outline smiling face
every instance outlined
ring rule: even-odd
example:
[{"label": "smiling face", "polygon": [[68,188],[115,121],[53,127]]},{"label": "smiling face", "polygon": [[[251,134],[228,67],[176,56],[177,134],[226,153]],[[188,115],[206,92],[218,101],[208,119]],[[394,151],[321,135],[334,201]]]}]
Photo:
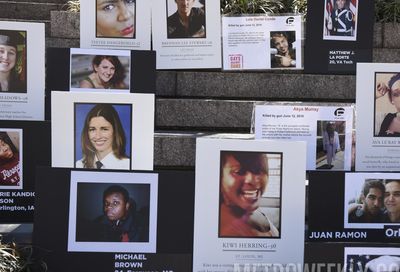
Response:
[{"label": "smiling face", "polygon": [[177,4],[178,12],[182,17],[185,16],[189,16],[192,8],[194,4],[194,0],[175,0],[175,1]]},{"label": "smiling face", "polygon": [[370,188],[368,193],[365,197],[363,205],[365,211],[370,214],[372,215],[376,215],[380,213],[382,206],[383,208],[383,193],[380,189],[376,188]]},{"label": "smiling face", "polygon": [[2,140],[0,140],[0,160],[8,160],[12,158],[13,156],[14,155],[12,150],[9,145]]},{"label": "smiling face", "polygon": [[129,208],[129,203],[125,201],[124,197],[123,197],[122,193],[118,192],[114,192],[105,196],[104,201],[104,213],[110,221],[115,221],[123,219],[125,219],[127,216]]},{"label": "smiling face", "polygon": [[135,33],[135,27],[134,23],[135,19],[135,0],[97,0],[97,18],[96,22],[97,30],[97,36],[110,37],[120,37],[133,38]]},{"label": "smiling face", "polygon": [[385,185],[384,204],[386,208],[389,213],[399,213],[400,211],[400,181],[393,181],[391,182],[390,182]]},{"label": "smiling face", "polygon": [[273,43],[274,47],[278,50],[279,54],[280,54],[284,55],[288,53],[289,47],[288,42],[286,38],[287,37],[281,36],[274,36],[273,39]]},{"label": "smiling face", "polygon": [[100,82],[105,83],[109,82],[111,80],[115,73],[115,67],[109,60],[105,59],[103,59],[98,66],[94,65],[94,69],[97,74],[98,78],[99,78]]},{"label": "smiling face", "polygon": [[111,152],[112,152],[113,138],[113,128],[111,123],[107,121],[104,117],[100,116],[98,117],[94,117],[90,120],[89,125],[88,137],[91,143],[95,149],[97,153],[103,155],[102,157]]},{"label": "smiling face", "polygon": [[4,45],[0,45],[0,72],[3,72],[8,73],[15,67],[17,56],[17,51],[15,47],[11,46]]},{"label": "smiling face", "polygon": [[221,185],[221,190],[225,203],[229,206],[238,207],[246,212],[251,212],[255,210],[259,207],[259,200],[265,189],[268,177],[266,172],[262,170],[255,171],[251,171],[243,168],[239,161],[233,155],[228,155],[225,160],[222,170]]}]

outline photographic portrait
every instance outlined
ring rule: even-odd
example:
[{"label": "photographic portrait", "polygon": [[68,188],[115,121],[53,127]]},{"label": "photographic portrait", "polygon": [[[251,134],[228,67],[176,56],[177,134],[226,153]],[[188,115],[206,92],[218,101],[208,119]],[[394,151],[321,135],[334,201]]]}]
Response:
[{"label": "photographic portrait", "polygon": [[116,56],[117,52],[100,50],[71,49],[70,88],[71,91],[111,91],[115,90],[129,92],[130,88],[130,56],[128,51],[122,51]]},{"label": "photographic portrait", "polygon": [[91,172],[73,171],[71,173],[68,233],[68,251],[99,252],[132,252],[132,247],[138,252],[156,252],[157,208],[158,175],[153,173]]},{"label": "photographic portrait", "polygon": [[74,103],[75,119],[74,125],[75,155],[75,168],[103,169],[131,170],[131,149],[132,105],[128,104],[86,103]]},{"label": "photographic portrait", "polygon": [[400,249],[392,247],[345,247],[345,251],[344,262],[345,272],[361,271],[372,272],[393,272],[400,271]]},{"label": "photographic portrait", "polygon": [[136,36],[136,0],[96,0],[96,38],[127,38],[134,39]]},{"label": "photographic portrait", "polygon": [[296,68],[296,49],[294,45],[296,40],[295,31],[270,31],[270,50],[271,64],[271,68]]},{"label": "photographic portrait", "polygon": [[324,10],[323,31],[323,40],[340,40],[355,41],[357,36],[357,24],[358,4],[358,0],[325,0]]},{"label": "photographic portrait", "polygon": [[282,153],[277,153],[238,151],[220,151],[220,179],[219,186],[220,190],[219,223],[219,238],[232,237],[263,238],[280,238],[281,206],[281,186],[282,178],[281,174],[282,158]]},{"label": "photographic portrait", "polygon": [[27,93],[27,47],[26,42],[27,32],[25,31],[0,29],[0,92],[5,93]]},{"label": "photographic portrait", "polygon": [[23,162],[22,153],[22,129],[0,129],[0,189],[23,189],[22,174],[22,160]]},{"label": "photographic portrait", "polygon": [[396,224],[400,224],[400,176],[395,174],[365,174],[357,173],[352,175],[346,173],[345,186],[345,194],[344,213],[345,227],[352,228],[365,228],[382,229],[385,225]]},{"label": "photographic portrait", "polygon": [[193,38],[206,38],[206,0],[164,0],[167,1],[167,39]]},{"label": "photographic portrait", "polygon": [[374,137],[400,137],[400,114],[399,116],[400,108],[400,73],[375,72],[374,97],[375,97],[374,110]]},{"label": "photographic portrait", "polygon": [[346,135],[346,121],[326,121],[318,120],[317,123],[316,151],[316,169],[321,170],[344,170],[346,152],[345,151],[346,141],[345,143]]}]

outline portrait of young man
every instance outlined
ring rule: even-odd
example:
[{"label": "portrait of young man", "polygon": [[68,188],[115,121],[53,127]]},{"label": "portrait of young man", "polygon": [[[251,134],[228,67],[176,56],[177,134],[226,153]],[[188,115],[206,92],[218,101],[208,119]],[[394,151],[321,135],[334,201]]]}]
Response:
[{"label": "portrait of young man", "polygon": [[103,169],[108,169],[131,170],[131,114],[132,110],[131,105],[116,104],[100,103],[96,104],[84,103],[75,103],[75,168]]},{"label": "portrait of young man", "polygon": [[279,224],[280,204],[280,197],[276,199],[279,203],[274,207],[268,207],[264,204],[266,200],[263,196],[268,189],[269,179],[274,178],[280,181],[280,176],[271,177],[271,173],[279,173],[278,169],[271,170],[269,167],[270,160],[281,160],[276,155],[258,152],[230,151],[221,151],[220,168],[220,197],[219,220],[219,237],[270,237],[275,238],[280,237],[279,230],[279,226],[274,226]]},{"label": "portrait of young man", "polygon": [[[137,184],[87,183],[78,184],[78,208],[83,210],[77,210],[77,235],[76,240],[83,242],[149,242],[149,216],[148,212],[149,204],[149,185]],[[95,196],[89,197],[90,192]],[[91,198],[89,202],[87,198]]]},{"label": "portrait of young man", "polygon": [[295,31],[284,31],[282,32],[271,32],[270,35],[271,60],[271,68],[291,68],[296,67],[296,52],[294,47],[293,49],[293,44],[295,41]]},{"label": "portrait of young man", "polygon": [[326,0],[324,10],[324,39],[337,40],[356,40],[357,13],[358,7],[358,0]]},{"label": "portrait of young man", "polygon": [[168,39],[185,38],[206,38],[206,19],[205,10],[206,0],[167,0],[167,35]]}]

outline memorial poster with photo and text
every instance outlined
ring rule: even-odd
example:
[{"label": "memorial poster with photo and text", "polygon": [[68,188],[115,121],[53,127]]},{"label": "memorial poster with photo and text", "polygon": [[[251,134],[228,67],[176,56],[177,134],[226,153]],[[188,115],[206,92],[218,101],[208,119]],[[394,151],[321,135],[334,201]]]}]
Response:
[{"label": "memorial poster with photo and text", "polygon": [[223,70],[247,70],[270,69],[302,69],[302,16],[265,16],[259,15],[257,16],[246,15],[242,16],[222,16],[222,23],[223,61]]},{"label": "memorial poster with photo and text", "polygon": [[80,3],[80,48],[87,48],[112,49],[141,50],[150,50],[151,32],[151,5],[149,0],[126,0],[118,1],[96,0],[87,0]]},{"label": "memorial poster with photo and text", "polygon": [[187,1],[177,0],[152,0],[152,40],[153,48],[157,53],[157,69],[188,69],[211,68],[221,68],[221,42],[220,11],[220,2],[211,0],[191,0]]},{"label": "memorial poster with photo and text", "polygon": [[351,168],[353,143],[352,138],[353,116],[354,109],[350,104],[346,105],[330,106],[315,106],[302,104],[294,105],[279,105],[257,104],[255,107],[255,122],[254,127],[256,139],[263,139],[285,141],[307,141],[307,170],[350,170]]},{"label": "memorial poster with photo and text", "polygon": [[18,120],[41,121],[45,119],[44,115],[45,111],[44,104],[45,82],[45,28],[43,23],[10,22],[0,21],[0,47],[1,51],[0,68],[1,83],[0,84],[0,120]]},{"label": "memorial poster with photo and text", "polygon": [[357,109],[356,126],[357,130],[356,139],[356,171],[400,171],[400,119],[397,114],[400,110],[399,96],[400,90],[400,64],[371,63],[361,63],[357,65],[356,90],[356,105]]},{"label": "memorial poster with photo and text", "polygon": [[278,264],[285,267],[289,264],[303,264],[304,242],[305,170],[305,143],[301,142],[284,143],[275,141],[254,140],[222,139],[208,138],[197,138],[196,149],[196,174],[194,236],[193,253],[193,271],[197,272],[206,271],[210,272],[223,271],[243,271],[250,265]]},{"label": "memorial poster with photo and text", "polygon": [[306,73],[323,74],[356,74],[356,64],[360,62],[372,62],[373,35],[374,15],[374,0],[309,0],[307,3],[306,42],[304,50],[304,70]]}]

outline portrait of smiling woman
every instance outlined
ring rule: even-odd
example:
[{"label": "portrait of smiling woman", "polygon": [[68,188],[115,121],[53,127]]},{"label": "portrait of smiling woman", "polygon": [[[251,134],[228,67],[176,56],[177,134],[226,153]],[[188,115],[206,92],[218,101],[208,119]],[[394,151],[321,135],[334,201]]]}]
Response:
[{"label": "portrait of smiling woman", "polygon": [[[125,124],[130,124],[130,119],[131,109],[129,105],[93,104],[75,104],[76,116],[76,122],[75,129],[76,137],[76,157],[82,157],[74,163],[77,168],[117,169],[130,170],[130,159],[127,153],[128,145],[130,148],[130,137],[127,138],[121,119],[122,117]],[[79,124],[86,112],[83,124]],[[120,113],[114,108],[118,107]],[[80,146],[80,152],[77,151]],[[78,143],[79,137],[80,133],[80,140]]]},{"label": "portrait of smiling woman", "polygon": [[96,37],[115,38],[135,38],[135,10],[136,0],[96,0]]},{"label": "portrait of smiling woman", "polygon": [[125,78],[125,69],[120,60],[118,56],[111,56],[97,55],[93,57],[92,64],[92,72],[87,76],[86,76],[80,81],[79,86],[80,88],[101,89],[126,89],[127,87],[124,82]]},{"label": "portrait of smiling woman", "polygon": [[20,31],[8,30],[0,30],[0,91],[2,92],[27,93],[26,74],[26,45],[25,38]]}]

